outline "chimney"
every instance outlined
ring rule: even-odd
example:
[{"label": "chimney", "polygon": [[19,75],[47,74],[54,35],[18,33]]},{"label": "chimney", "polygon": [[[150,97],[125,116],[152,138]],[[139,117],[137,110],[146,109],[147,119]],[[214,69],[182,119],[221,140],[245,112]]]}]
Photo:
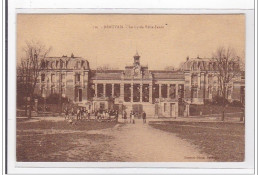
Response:
[{"label": "chimney", "polygon": [[187,62],[189,60],[189,56],[187,56],[186,59]]}]

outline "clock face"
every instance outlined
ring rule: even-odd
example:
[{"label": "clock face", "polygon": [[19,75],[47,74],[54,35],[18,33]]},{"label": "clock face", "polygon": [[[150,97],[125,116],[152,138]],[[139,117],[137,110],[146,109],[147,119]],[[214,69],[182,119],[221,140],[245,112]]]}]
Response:
[{"label": "clock face", "polygon": [[137,75],[138,77],[140,73],[140,69],[138,67],[134,68],[133,72],[134,70],[134,74],[135,78]]}]

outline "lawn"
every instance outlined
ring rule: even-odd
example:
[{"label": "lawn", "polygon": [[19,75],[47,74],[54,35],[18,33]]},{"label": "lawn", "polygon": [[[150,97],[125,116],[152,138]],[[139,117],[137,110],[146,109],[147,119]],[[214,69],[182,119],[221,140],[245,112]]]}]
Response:
[{"label": "lawn", "polygon": [[[29,162],[27,161],[37,162],[44,161],[42,162],[50,161],[54,162],[58,161],[62,162],[71,161],[73,162],[78,161],[102,161],[117,160],[118,159],[110,156],[111,149],[107,143],[114,138],[103,134],[93,134],[87,133],[87,131],[99,129],[112,128],[117,124],[114,122],[90,122],[84,121],[80,122],[75,125],[71,125],[65,121],[40,121],[38,122],[17,122],[17,146],[16,150],[17,156],[17,161]],[[118,161],[120,161],[119,157]]]},{"label": "lawn", "polygon": [[245,145],[245,128],[243,123],[236,123],[214,122],[192,122],[175,121],[171,122],[148,122],[153,127],[165,131],[177,134],[177,136],[189,142],[197,147],[201,152],[209,155],[213,160],[221,162],[237,162],[244,161]]},{"label": "lawn", "polygon": [[[222,114],[223,110],[223,108],[222,106],[214,105],[206,105],[208,104],[202,105],[196,105],[192,104],[191,106],[190,104],[190,115],[193,116],[200,115],[200,112],[202,112],[202,115],[219,114]],[[242,113],[243,111],[244,110],[240,107],[227,106],[225,109],[225,113]]]}]

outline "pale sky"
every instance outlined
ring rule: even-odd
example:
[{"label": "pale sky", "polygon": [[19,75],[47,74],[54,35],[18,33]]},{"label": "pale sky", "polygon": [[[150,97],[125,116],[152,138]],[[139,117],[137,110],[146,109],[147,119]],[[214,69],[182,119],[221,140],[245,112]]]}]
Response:
[{"label": "pale sky", "polygon": [[[26,41],[39,41],[48,47],[53,47],[49,56],[60,56],[65,55],[70,56],[72,52],[76,56],[82,57],[88,60],[91,68],[107,64],[122,69],[133,62],[133,56],[137,50],[141,58],[141,64],[149,66],[149,69],[163,69],[167,66],[179,67],[180,62],[185,61],[187,56],[191,58],[199,56],[202,57],[211,57],[214,51],[221,46],[234,48],[239,56],[244,57],[243,53],[245,49],[245,15],[89,15],[85,14],[69,15],[45,15],[19,14],[17,17],[17,58],[20,59],[23,54],[22,49]],[[105,25],[121,25],[123,28],[104,29]],[[147,26],[156,26],[161,26],[161,28],[147,28]]]}]

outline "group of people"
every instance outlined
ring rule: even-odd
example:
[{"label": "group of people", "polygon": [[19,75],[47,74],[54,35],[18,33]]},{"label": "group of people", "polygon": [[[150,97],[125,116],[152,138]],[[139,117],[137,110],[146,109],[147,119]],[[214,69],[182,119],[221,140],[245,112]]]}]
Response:
[{"label": "group of people", "polygon": [[[134,113],[132,109],[132,111],[130,113],[129,119],[130,117],[130,123],[135,124],[135,117],[137,114],[138,113]],[[123,116],[122,116],[124,120],[124,123],[127,123],[127,113],[124,109],[123,114]],[[146,123],[146,114],[144,110],[141,114],[143,121],[143,123]]]},{"label": "group of people", "polygon": [[113,116],[116,120],[117,122],[118,120],[118,111],[116,110],[96,110],[94,111],[95,117],[95,119],[108,119],[110,120]]},{"label": "group of people", "polygon": [[75,118],[74,117],[76,114],[76,119],[79,120],[86,119],[90,119],[90,110],[87,110],[86,107],[74,107],[70,109],[69,110],[67,106],[64,111],[65,113],[65,119]]},{"label": "group of people", "polygon": [[[86,109],[86,107],[72,107],[70,110],[67,106],[64,111],[65,113],[65,119],[73,119],[75,115],[76,117],[76,119],[79,120],[86,119],[90,120],[91,111]],[[96,120],[111,120],[112,118],[118,121],[118,116],[119,114],[117,110],[96,110],[93,112]],[[130,121],[129,122],[133,124],[135,124],[135,116],[139,115],[132,110],[130,113],[129,117]],[[127,123],[127,113],[124,109],[122,117],[124,119],[124,123]],[[141,114],[142,120],[143,118],[143,123],[146,123],[146,114],[144,110]]]}]

